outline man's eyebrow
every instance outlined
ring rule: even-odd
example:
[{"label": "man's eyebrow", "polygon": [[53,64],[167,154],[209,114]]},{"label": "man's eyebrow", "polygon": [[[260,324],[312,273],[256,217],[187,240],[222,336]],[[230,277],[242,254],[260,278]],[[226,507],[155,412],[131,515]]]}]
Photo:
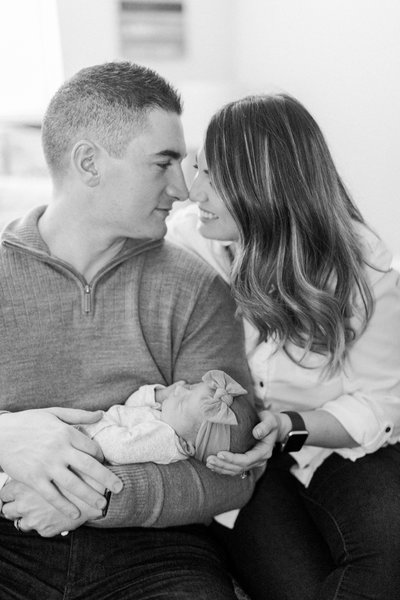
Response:
[{"label": "man's eyebrow", "polygon": [[163,156],[171,158],[175,160],[180,160],[186,157],[179,152],[172,150],[167,149],[162,151],[155,153],[155,156]]}]

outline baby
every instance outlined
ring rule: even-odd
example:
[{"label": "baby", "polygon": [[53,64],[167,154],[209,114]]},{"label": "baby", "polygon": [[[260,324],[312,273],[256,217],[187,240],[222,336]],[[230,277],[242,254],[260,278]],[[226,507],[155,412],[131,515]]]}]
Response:
[{"label": "baby", "polygon": [[249,449],[255,442],[250,432],[257,421],[256,413],[249,415],[240,409],[240,401],[233,399],[248,392],[223,371],[213,370],[207,372],[200,383],[190,384],[180,381],[166,387],[159,385],[145,385],[129,397],[123,405],[115,405],[105,412],[100,421],[92,424],[79,425],[79,429],[97,441],[103,452],[105,459],[111,464],[126,464],[134,462],[153,462],[165,464],[192,457],[205,462],[208,456],[223,450],[229,450],[233,452],[243,452]]}]

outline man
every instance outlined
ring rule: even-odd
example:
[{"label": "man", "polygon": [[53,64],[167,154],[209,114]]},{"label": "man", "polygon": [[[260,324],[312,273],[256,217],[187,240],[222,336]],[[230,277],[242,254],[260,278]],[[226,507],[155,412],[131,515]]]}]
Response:
[{"label": "man", "polygon": [[[130,598],[234,599],[229,577],[205,526],[215,514],[241,506],[249,499],[254,483],[252,474],[246,479],[218,476],[195,460],[165,465],[146,464],[105,467],[100,449],[71,424],[96,420],[100,415],[89,412],[123,402],[140,385],[157,382],[168,385],[177,380],[198,381],[208,369],[222,369],[250,389],[240,323],[233,321],[234,306],[226,287],[207,267],[182,250],[164,242],[165,220],[174,202],[188,197],[181,164],[186,152],[180,118],[182,107],[176,91],[156,73],[131,63],[124,62],[88,67],[64,84],[51,101],[43,122],[43,147],[54,185],[54,198],[48,207],[39,207],[4,229],[0,254],[0,357],[1,410],[8,411],[0,415],[0,465],[11,479],[0,492],[3,518],[0,522],[0,597],[27,600],[41,598]],[[251,424],[254,415],[246,400],[241,405]]]}]

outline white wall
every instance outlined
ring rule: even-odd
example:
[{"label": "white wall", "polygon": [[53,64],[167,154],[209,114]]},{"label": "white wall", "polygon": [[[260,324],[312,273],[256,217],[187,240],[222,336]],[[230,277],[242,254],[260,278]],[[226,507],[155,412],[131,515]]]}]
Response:
[{"label": "white wall", "polygon": [[[145,64],[159,72],[178,87],[184,100],[185,110],[183,118],[189,148],[196,148],[201,142],[205,126],[213,112],[220,106],[231,99],[234,92],[235,71],[236,67],[233,57],[236,34],[234,0],[184,0],[185,55],[178,59],[146,59]],[[83,67],[121,58],[118,29],[118,0],[56,0],[59,16],[64,73],[65,77],[69,77]],[[144,61],[133,56],[129,59],[142,63]]]},{"label": "white wall", "polygon": [[249,0],[244,2],[236,0],[238,43],[236,56],[238,77],[246,90],[257,91],[281,89],[294,95],[308,107],[324,131],[340,172],[365,216],[387,242],[393,251],[400,255],[400,5],[398,0]]},{"label": "white wall", "polygon": [[58,17],[55,0],[24,0],[12,1],[0,0],[0,72],[1,76],[0,119],[37,120],[48,103],[49,98],[63,81],[61,49],[58,28]]}]

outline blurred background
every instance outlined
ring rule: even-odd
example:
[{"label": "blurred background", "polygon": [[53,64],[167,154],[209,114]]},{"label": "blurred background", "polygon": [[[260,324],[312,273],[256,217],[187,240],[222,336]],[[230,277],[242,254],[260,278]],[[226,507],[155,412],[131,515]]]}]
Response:
[{"label": "blurred background", "polygon": [[47,203],[51,195],[51,188],[40,146],[40,126],[43,113],[52,95],[63,81],[82,67],[111,60],[126,58],[155,68],[181,90],[185,106],[184,123],[188,148],[191,154],[184,167],[190,184],[192,156],[201,144],[204,129],[211,114],[223,103],[248,93],[284,91],[296,96],[315,117],[325,134],[340,172],[366,219],[385,240],[400,264],[400,4],[397,0],[28,0],[0,0],[0,227],[34,205]]}]

